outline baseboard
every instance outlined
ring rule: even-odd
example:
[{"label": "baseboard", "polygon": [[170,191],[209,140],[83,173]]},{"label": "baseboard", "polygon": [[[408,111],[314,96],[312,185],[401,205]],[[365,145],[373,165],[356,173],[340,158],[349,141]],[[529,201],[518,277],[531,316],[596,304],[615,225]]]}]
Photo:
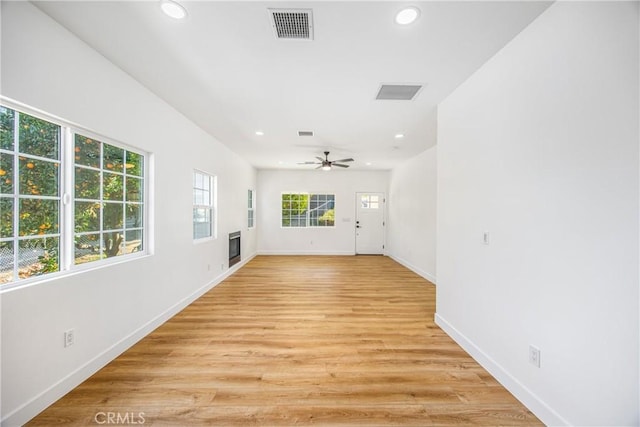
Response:
[{"label": "baseboard", "polygon": [[390,258],[424,278],[429,281],[435,285],[436,283],[436,276],[433,275],[415,266],[407,261],[403,259],[387,253]]},{"label": "baseboard", "polygon": [[263,250],[259,250],[257,255],[279,255],[286,256],[309,255],[321,255],[344,256],[351,256],[355,255],[355,251],[294,251],[282,250],[284,251],[277,250],[273,251],[269,250],[265,251]]},{"label": "baseboard", "polygon": [[256,256],[255,252],[241,261],[172,306],[109,348],[86,363],[44,391],[9,414],[0,421],[2,427],[22,426],[64,395],[73,389],[150,333],[228,277]]},{"label": "baseboard", "polygon": [[549,426],[569,426],[571,424],[550,407],[541,399],[509,373],[500,365],[452,325],[442,317],[436,313],[435,318],[435,323],[442,329],[475,360],[545,424]]}]

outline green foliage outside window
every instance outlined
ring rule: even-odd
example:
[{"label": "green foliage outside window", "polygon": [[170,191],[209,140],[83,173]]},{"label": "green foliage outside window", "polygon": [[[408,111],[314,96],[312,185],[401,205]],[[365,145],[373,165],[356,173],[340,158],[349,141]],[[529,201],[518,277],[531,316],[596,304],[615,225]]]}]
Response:
[{"label": "green foliage outside window", "polygon": [[0,107],[0,284],[16,280],[15,273],[17,267],[18,278],[25,278],[59,270],[60,196],[60,126],[32,116],[4,107]]},{"label": "green foliage outside window", "polygon": [[306,215],[309,204],[309,194],[282,194],[282,227],[302,227],[306,226]]},{"label": "green foliage outside window", "polygon": [[81,264],[104,258],[108,258],[143,250],[142,233],[127,233],[127,230],[142,230],[143,156],[76,133],[74,142],[75,162],[74,198],[75,202],[75,264]]}]

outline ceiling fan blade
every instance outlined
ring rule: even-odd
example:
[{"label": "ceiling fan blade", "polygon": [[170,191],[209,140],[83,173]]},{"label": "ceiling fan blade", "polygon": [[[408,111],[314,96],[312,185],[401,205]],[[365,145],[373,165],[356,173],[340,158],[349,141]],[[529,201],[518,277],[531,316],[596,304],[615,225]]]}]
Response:
[{"label": "ceiling fan blade", "polygon": [[298,162],[297,164],[301,165],[316,164],[322,164],[318,162],[312,162],[308,161],[306,162]]},{"label": "ceiling fan blade", "polygon": [[322,165],[319,166],[314,169],[319,169],[323,167]]},{"label": "ceiling fan blade", "polygon": [[337,162],[351,162],[355,160],[352,158],[345,158],[347,159],[342,159],[333,161],[334,163]]},{"label": "ceiling fan blade", "polygon": [[320,157],[316,156],[315,158],[319,160],[321,162],[325,161],[325,159],[323,159]]},{"label": "ceiling fan blade", "polygon": [[348,168],[350,166],[348,165],[339,164],[334,162],[333,162],[332,161],[331,166],[335,166],[344,168]]}]

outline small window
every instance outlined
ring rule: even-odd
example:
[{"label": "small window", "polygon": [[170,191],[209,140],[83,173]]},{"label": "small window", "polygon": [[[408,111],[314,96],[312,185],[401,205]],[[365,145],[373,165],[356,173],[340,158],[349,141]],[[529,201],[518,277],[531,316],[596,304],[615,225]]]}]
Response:
[{"label": "small window", "polygon": [[380,200],[378,195],[362,195],[361,198],[361,208],[366,209],[379,209]]},{"label": "small window", "polygon": [[286,193],[283,193],[281,197],[281,227],[333,227],[335,224],[335,195],[331,194]]},{"label": "small window", "polygon": [[194,171],[193,178],[193,236],[194,240],[210,238],[215,238],[215,187],[216,181],[214,176],[198,171]]},{"label": "small window", "polygon": [[247,224],[249,229],[254,228],[254,222],[255,218],[254,209],[254,191],[250,189],[248,191],[248,198],[247,202],[248,208],[248,220]]}]

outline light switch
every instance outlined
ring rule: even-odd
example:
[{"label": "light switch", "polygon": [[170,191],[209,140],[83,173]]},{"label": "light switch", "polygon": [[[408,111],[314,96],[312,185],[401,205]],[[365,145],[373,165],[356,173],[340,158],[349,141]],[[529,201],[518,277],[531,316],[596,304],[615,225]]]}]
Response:
[{"label": "light switch", "polygon": [[483,244],[488,245],[489,245],[489,233],[488,231],[484,231],[483,236]]}]

